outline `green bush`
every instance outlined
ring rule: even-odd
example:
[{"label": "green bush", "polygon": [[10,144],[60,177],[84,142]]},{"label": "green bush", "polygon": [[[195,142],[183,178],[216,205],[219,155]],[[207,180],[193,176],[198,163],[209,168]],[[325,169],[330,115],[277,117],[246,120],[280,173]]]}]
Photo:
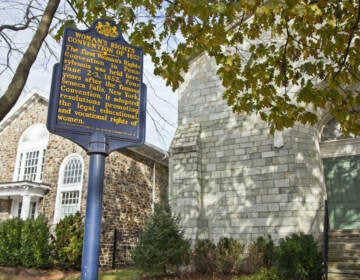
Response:
[{"label": "green bush", "polygon": [[255,243],[255,245],[262,254],[263,256],[262,262],[262,266],[269,268],[271,267],[274,261],[274,253],[275,249],[273,241],[270,235],[264,237],[262,236],[258,237]]},{"label": "green bush", "polygon": [[243,258],[244,246],[238,241],[234,239],[225,237],[220,239],[217,245],[217,254],[216,263],[217,271],[224,274],[237,273],[240,271],[240,265]]},{"label": "green bush", "polygon": [[169,208],[164,206],[156,205],[154,213],[149,221],[146,225],[144,230],[140,237],[139,242],[134,251],[132,256],[136,266],[147,274],[162,273],[164,274],[177,268],[181,265],[185,264],[189,261],[190,244],[184,237],[183,232],[180,228],[179,223],[180,222],[179,217],[174,217],[171,213]]},{"label": "green bush", "polygon": [[289,280],[317,280],[321,279],[322,263],[322,257],[313,236],[301,233],[299,234],[295,234],[280,240],[279,247],[276,248],[276,261],[278,269],[283,278]]},{"label": "green bush", "polygon": [[44,268],[49,267],[49,260],[50,252],[49,239],[50,235],[46,220],[42,216],[34,220],[31,219],[24,221],[18,218],[10,219],[0,223],[0,265],[9,266],[17,266],[19,265],[27,267]]},{"label": "green bush", "polygon": [[20,248],[21,246],[21,232],[23,221],[19,218],[15,218],[4,221],[0,223],[0,265],[7,266],[17,266],[22,264],[21,258]]},{"label": "green bush", "polygon": [[83,241],[84,231],[84,225],[83,220],[79,212],[74,215],[71,215],[66,217],[59,222],[56,226],[55,231],[55,237],[52,244],[53,250],[53,261],[56,266],[66,269],[75,269],[79,270],[81,267]]},{"label": "green bush", "polygon": [[256,239],[256,241],[250,244],[248,248],[248,252],[247,256],[244,260],[242,266],[242,270],[247,273],[251,274],[257,271],[263,267],[270,268],[273,262],[274,258],[274,245],[270,235],[265,237],[261,236]]},{"label": "green bush", "polygon": [[206,274],[212,273],[216,271],[216,263],[217,251],[216,246],[211,240],[207,239],[202,239],[204,240],[198,240],[195,246],[193,256],[193,263],[195,267],[196,270],[201,273]]},{"label": "green bush", "polygon": [[30,219],[23,222],[21,233],[21,242],[20,250],[22,265],[26,267],[45,268],[49,266],[50,260],[50,243],[49,245],[50,235],[46,220],[42,217],[32,220]]},{"label": "green bush", "polygon": [[281,278],[277,270],[273,268],[272,269],[262,268],[259,271],[251,275],[245,276],[241,276],[240,278],[236,278],[233,280],[281,280]]}]

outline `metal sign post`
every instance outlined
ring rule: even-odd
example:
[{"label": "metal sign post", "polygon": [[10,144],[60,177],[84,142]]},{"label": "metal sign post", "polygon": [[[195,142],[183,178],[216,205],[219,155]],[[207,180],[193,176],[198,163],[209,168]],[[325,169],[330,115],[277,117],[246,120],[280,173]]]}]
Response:
[{"label": "metal sign post", "polygon": [[128,44],[123,38],[117,26],[112,21],[97,19],[89,29],[83,31],[72,28],[65,28],[63,45],[60,63],[54,66],[48,113],[47,126],[50,132],[64,137],[82,146],[90,156],[90,160],[83,248],[81,280],[98,280],[98,267],[100,247],[101,218],[105,157],[113,151],[126,147],[143,145],[145,140],[146,104],[146,86],[142,83],[143,63],[143,54],[142,49]]},{"label": "metal sign post", "polygon": [[102,205],[104,171],[105,167],[105,159],[106,155],[105,153],[106,141],[105,136],[101,133],[94,133],[90,140],[90,148],[88,152],[90,155],[88,190],[87,198],[84,236],[82,260],[81,279],[86,280],[98,279],[98,266],[100,243],[100,237]]}]

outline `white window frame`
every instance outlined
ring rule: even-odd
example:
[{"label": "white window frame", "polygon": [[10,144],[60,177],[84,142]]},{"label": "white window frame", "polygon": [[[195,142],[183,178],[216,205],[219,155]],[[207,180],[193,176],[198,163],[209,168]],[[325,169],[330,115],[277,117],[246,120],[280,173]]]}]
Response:
[{"label": "white window frame", "polygon": [[[48,132],[45,125],[39,123],[33,125],[29,127],[25,130],[20,138],[18,145],[17,157],[16,164],[13,175],[13,181],[26,181],[41,182],[43,173],[45,155],[48,142],[49,133]],[[34,152],[39,152],[37,159],[37,163],[35,167],[35,178],[31,178],[34,180],[30,180],[24,177],[25,175],[25,164],[27,155]],[[27,136],[35,135],[37,134],[42,135],[37,139],[30,139],[30,141],[25,141]]]},{"label": "white window frame", "polygon": [[[65,192],[69,192],[78,191],[79,193],[79,200],[77,208],[77,211],[80,211],[82,192],[82,188],[84,172],[84,161],[81,155],[74,153],[69,155],[63,160],[63,161],[60,167],[58,179],[57,191],[55,207],[54,216],[54,223],[58,223],[61,219],[61,208],[62,194]],[[80,176],[80,182],[65,184],[64,183],[65,166],[73,159],[77,159],[80,160],[80,161],[82,168]]]},{"label": "white window frame", "polygon": [[[12,201],[10,214],[10,218],[21,218],[21,208],[19,207],[22,207],[22,197],[14,197]],[[30,206],[29,217],[27,218],[31,218],[35,219],[37,218],[39,213],[38,210],[39,200],[37,197],[33,197],[32,199],[31,197]],[[35,204],[35,210],[34,217],[31,217],[31,211],[33,207],[33,204]]]}]

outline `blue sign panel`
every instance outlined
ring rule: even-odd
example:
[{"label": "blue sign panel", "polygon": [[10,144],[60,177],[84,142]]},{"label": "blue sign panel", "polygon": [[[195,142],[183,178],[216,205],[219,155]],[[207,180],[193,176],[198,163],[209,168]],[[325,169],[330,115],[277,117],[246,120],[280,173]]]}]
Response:
[{"label": "blue sign panel", "polygon": [[50,132],[63,136],[89,150],[89,140],[94,134],[104,136],[107,144],[106,153],[125,147],[141,145],[145,139],[146,100],[146,86],[142,83],[143,65],[143,54],[142,49],[128,44],[123,38],[117,26],[111,21],[99,19],[87,30],[79,30],[72,28],[65,29],[60,63],[54,66],[47,125]]}]

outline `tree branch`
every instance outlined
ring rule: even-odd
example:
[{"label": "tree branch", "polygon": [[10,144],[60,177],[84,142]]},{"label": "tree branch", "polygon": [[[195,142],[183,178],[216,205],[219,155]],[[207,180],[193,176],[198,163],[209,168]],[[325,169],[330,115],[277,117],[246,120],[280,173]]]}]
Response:
[{"label": "tree branch", "polygon": [[349,54],[350,49],[352,41],[354,38],[355,31],[357,28],[359,24],[360,20],[360,0],[358,0],[358,8],[357,17],[355,22],[352,28],[349,33],[349,37],[344,55],[343,56],[342,62],[340,64],[338,71],[334,74],[334,78],[341,72],[344,67]]},{"label": "tree branch", "polygon": [[49,0],[43,15],[36,32],[31,41],[16,70],[14,75],[7,89],[4,94],[0,98],[0,121],[2,120],[16,102],[18,99],[25,85],[31,68],[38,54],[43,42],[48,34],[48,33],[52,20],[61,0]]}]

